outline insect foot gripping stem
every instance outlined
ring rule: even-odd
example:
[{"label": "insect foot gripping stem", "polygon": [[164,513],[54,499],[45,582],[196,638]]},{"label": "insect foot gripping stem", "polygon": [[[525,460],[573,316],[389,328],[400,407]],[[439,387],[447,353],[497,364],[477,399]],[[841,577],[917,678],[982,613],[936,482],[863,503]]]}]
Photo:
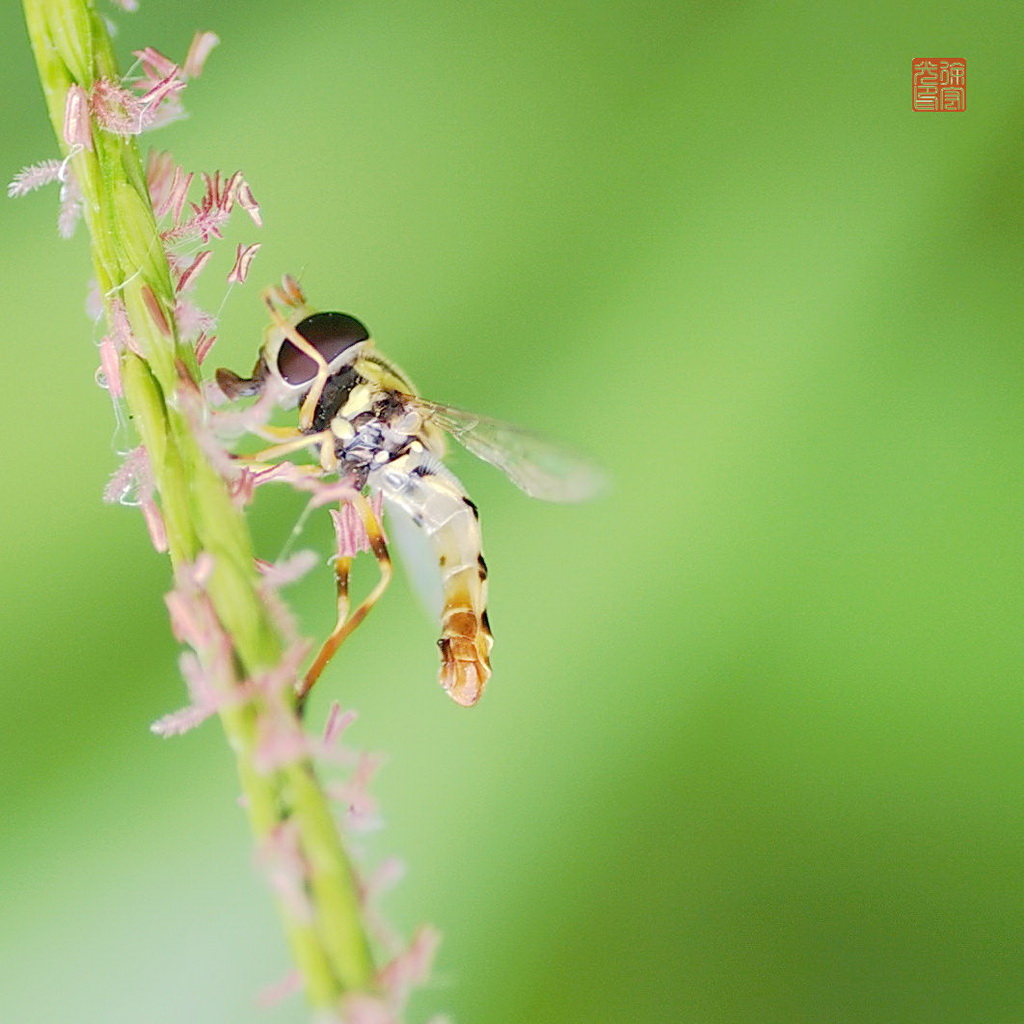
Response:
[{"label": "insect foot gripping stem", "polygon": [[452,699],[462,706],[471,706],[477,702],[491,673],[489,655],[493,642],[488,624],[486,610],[478,617],[464,606],[446,609],[444,619],[444,633],[438,644],[442,659],[440,674],[440,683]]}]

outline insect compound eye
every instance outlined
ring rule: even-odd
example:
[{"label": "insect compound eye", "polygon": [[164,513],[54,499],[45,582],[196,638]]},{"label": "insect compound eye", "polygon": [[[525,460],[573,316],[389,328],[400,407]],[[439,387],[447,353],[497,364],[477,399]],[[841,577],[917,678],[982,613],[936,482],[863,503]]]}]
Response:
[{"label": "insect compound eye", "polygon": [[[338,312],[322,312],[310,315],[299,322],[294,329],[323,357],[332,373],[337,369],[337,360],[350,348],[369,339],[369,333],[364,325],[354,317]],[[276,360],[278,372],[285,383],[295,387],[300,387],[310,383],[316,375],[318,367],[316,362],[285,337],[280,347]]]}]

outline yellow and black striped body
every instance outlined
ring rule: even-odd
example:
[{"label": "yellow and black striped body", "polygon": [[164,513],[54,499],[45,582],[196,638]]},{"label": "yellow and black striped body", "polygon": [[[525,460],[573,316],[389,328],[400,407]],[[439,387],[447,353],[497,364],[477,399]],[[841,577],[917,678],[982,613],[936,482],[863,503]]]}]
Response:
[{"label": "yellow and black striped body", "polygon": [[443,431],[431,421],[429,410],[415,401],[413,385],[403,373],[368,346],[353,362],[327,378],[315,407],[308,433],[332,432],[334,443],[330,469],[354,486],[381,492],[387,504],[397,507],[423,532],[439,569],[442,588],[441,636],[438,642],[442,661],[439,682],[456,702],[467,707],[477,702],[489,677],[492,640],[486,612],[487,579],[478,513],[459,482],[441,462],[445,449]]},{"label": "yellow and black striped body", "polygon": [[[355,512],[366,534],[362,539],[339,526],[335,569],[338,621],[295,691],[299,708],[334,653],[373,607],[391,578],[391,561],[378,519],[363,490],[379,493],[398,521],[407,518],[428,542],[441,584],[441,685],[458,704],[475,705],[490,675],[491,636],[486,609],[487,581],[477,510],[458,481],[443,464],[446,432],[473,454],[500,469],[526,494],[547,501],[576,502],[592,497],[607,485],[600,466],[546,437],[516,425],[418,398],[408,377],[376,351],[367,326],[347,313],[311,310],[294,278],[284,277],[281,286],[268,289],[263,296],[271,318],[257,362],[248,378],[221,366],[215,380],[228,399],[258,397],[299,409],[298,429],[281,430],[263,423],[255,432],[275,443],[248,458],[254,465],[306,449],[317,452],[319,464],[300,467],[300,478],[338,475],[344,505]],[[377,556],[381,579],[355,610],[349,610],[350,562],[362,543]]]}]

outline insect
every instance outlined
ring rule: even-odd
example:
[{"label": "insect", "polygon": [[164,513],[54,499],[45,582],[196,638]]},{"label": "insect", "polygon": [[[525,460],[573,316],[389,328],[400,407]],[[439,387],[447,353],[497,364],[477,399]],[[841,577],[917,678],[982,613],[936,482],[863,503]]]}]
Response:
[{"label": "insect", "polygon": [[349,556],[335,558],[338,621],[296,691],[300,706],[333,654],[369,611],[391,579],[391,563],[381,525],[367,495],[381,494],[385,508],[405,514],[425,537],[441,577],[440,685],[460,706],[475,705],[491,673],[490,654],[493,642],[487,615],[487,575],[477,508],[443,462],[446,432],[475,455],[497,467],[530,496],[556,502],[580,501],[595,495],[603,485],[603,474],[595,464],[538,434],[504,422],[427,401],[417,395],[408,377],[377,350],[364,324],[346,313],[312,311],[295,281],[286,277],[281,288],[271,288],[263,295],[272,321],[251,376],[245,379],[225,368],[216,370],[216,382],[229,399],[269,394],[281,404],[299,404],[298,429],[265,428],[262,432],[276,443],[253,457],[264,461],[309,448],[319,459],[309,472],[347,484],[348,499],[358,513],[381,570],[380,580],[360,606],[349,616]]}]

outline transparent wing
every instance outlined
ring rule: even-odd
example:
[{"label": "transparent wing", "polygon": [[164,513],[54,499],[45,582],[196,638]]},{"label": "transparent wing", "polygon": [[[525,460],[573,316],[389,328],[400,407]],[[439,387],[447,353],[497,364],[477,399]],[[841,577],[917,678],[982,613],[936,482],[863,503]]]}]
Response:
[{"label": "transparent wing", "polygon": [[542,435],[513,424],[416,398],[415,402],[430,418],[473,454],[503,471],[511,481],[531,497],[554,502],[579,502],[595,496],[607,487],[607,476],[595,462]]},{"label": "transparent wing", "polygon": [[401,563],[408,577],[413,590],[417,595],[422,605],[434,622],[440,621],[443,604],[443,590],[437,555],[431,547],[429,539],[422,529],[415,524],[410,514],[397,503],[385,499],[388,539],[392,547],[399,552]]}]

